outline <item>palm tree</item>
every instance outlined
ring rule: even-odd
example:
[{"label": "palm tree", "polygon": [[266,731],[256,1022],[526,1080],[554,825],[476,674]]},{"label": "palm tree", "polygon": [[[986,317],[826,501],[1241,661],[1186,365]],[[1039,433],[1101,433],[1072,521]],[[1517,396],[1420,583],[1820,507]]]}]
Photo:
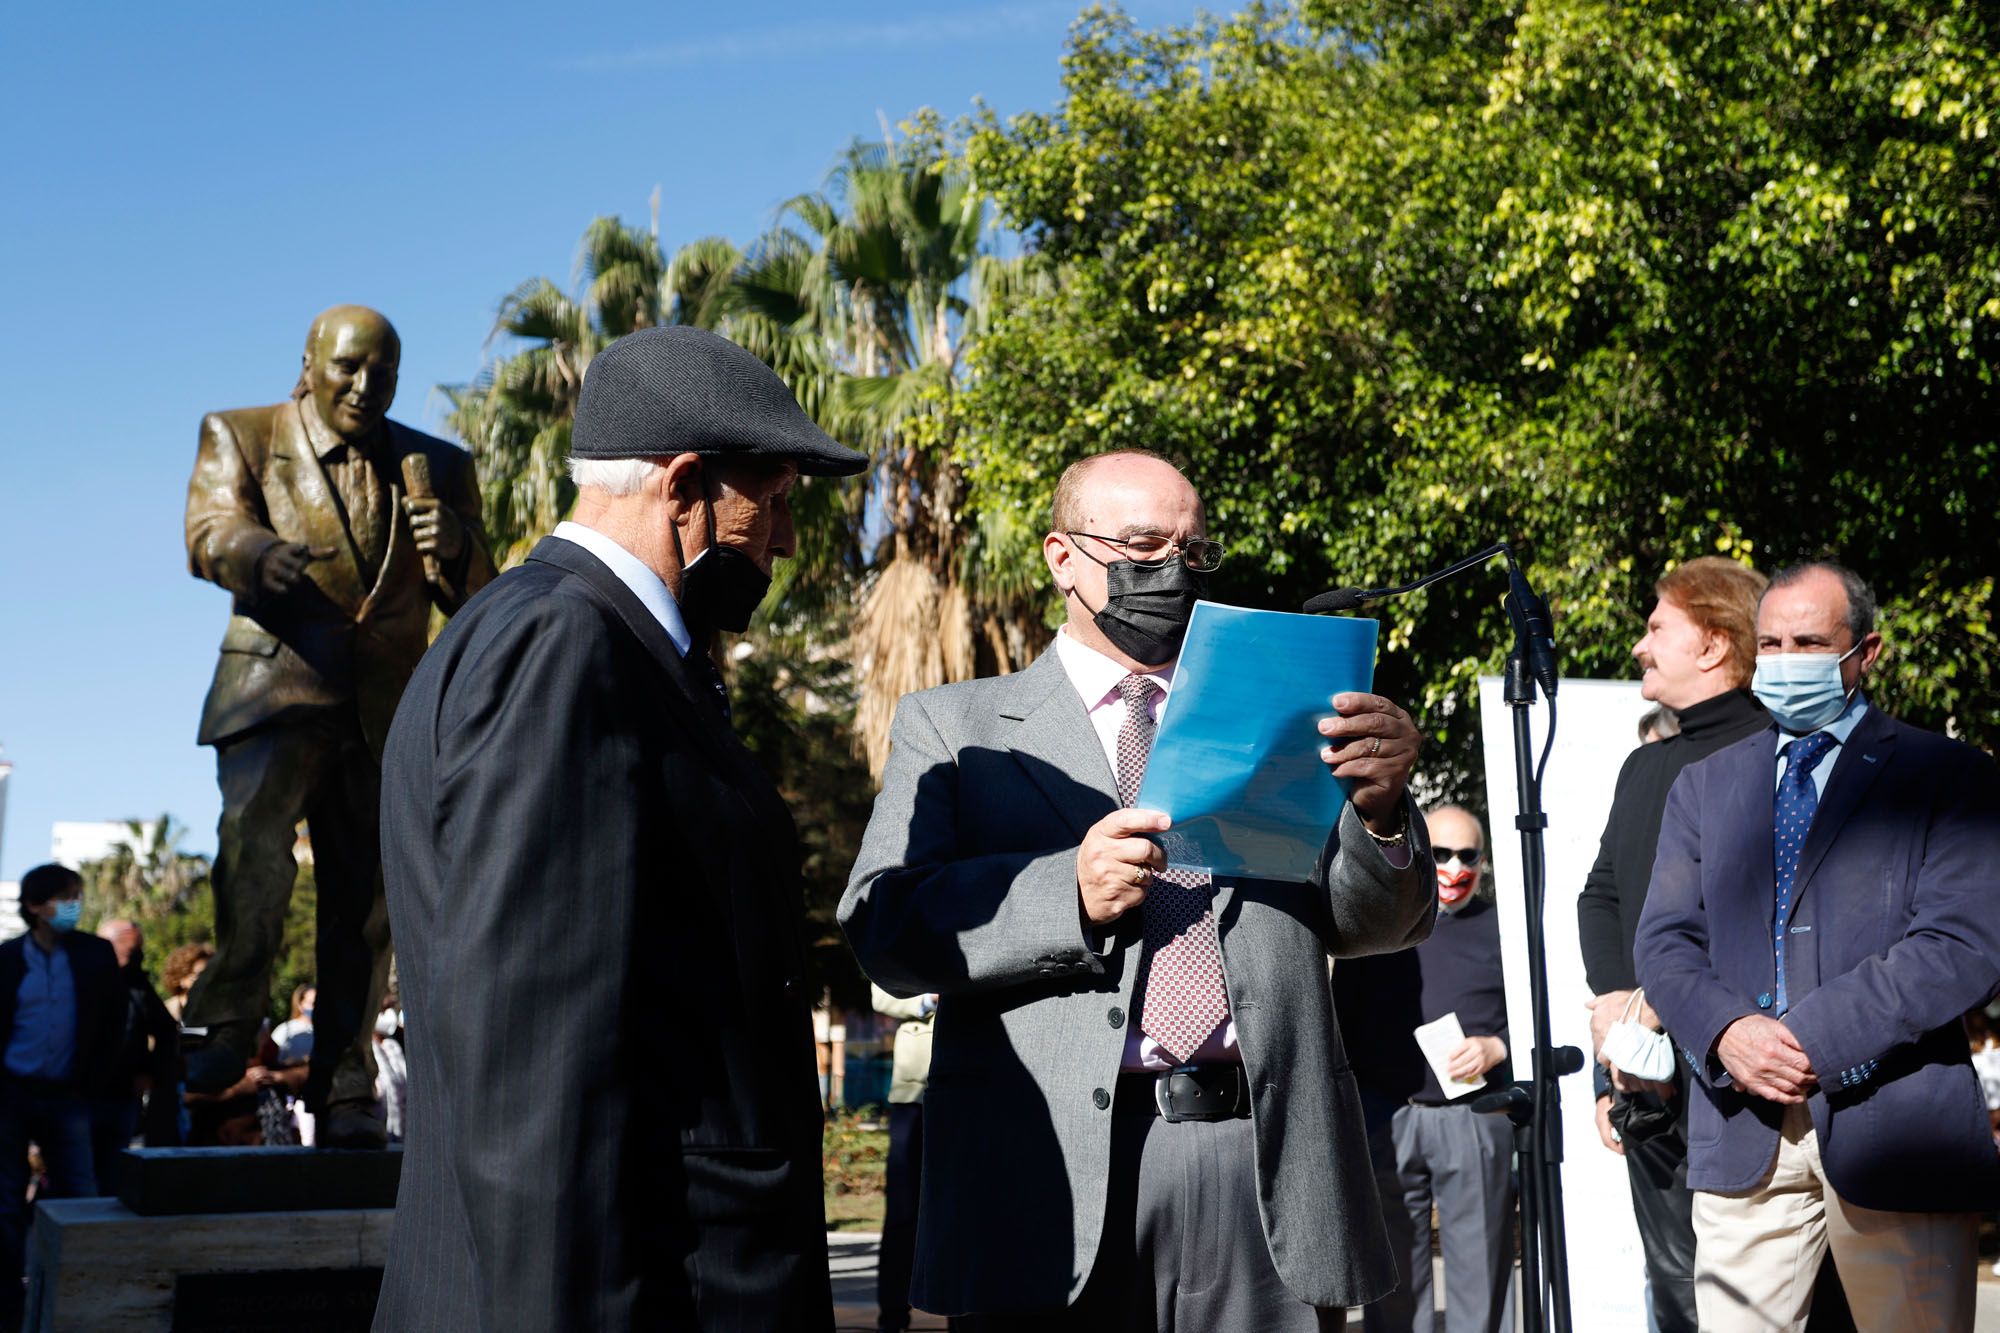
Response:
[{"label": "palm tree", "polygon": [[447,420],[473,453],[478,466],[487,530],[505,565],[515,563],[568,512],[575,498],[566,470],[574,408],[588,363],[604,345],[633,330],[661,323],[667,300],[666,267],[656,238],[611,216],[593,220],[581,243],[577,263],[580,295],[573,297],[548,278],[531,278],[502,299],[488,343],[503,339],[527,345],[490,363],[471,384],[442,388],[452,407]]},{"label": "palm tree", "polygon": [[987,574],[1020,562],[991,559],[994,547],[1033,538],[995,515],[973,523],[963,507],[964,479],[953,453],[956,426],[952,406],[968,344],[983,331],[1008,284],[1020,280],[1019,266],[983,253],[984,210],[962,169],[946,158],[934,117],[925,117],[902,144],[853,144],[830,175],[825,190],[786,203],[777,229],[758,244],[738,281],[767,298],[782,289],[793,329],[828,359],[815,412],[833,435],[869,453],[872,465],[864,510],[849,504],[846,517],[854,546],[871,537],[853,610],[849,652],[860,683],[855,727],[873,772],[887,759],[889,725],[897,702],[907,691],[1021,666],[1040,637],[1027,589]]},{"label": "palm tree", "polygon": [[576,297],[544,278],[524,283],[501,302],[492,337],[525,345],[492,362],[471,385],[446,388],[451,423],[477,456],[490,533],[510,564],[567,512],[575,497],[565,471],[575,401],[589,360],[609,341],[637,328],[679,322],[717,329],[771,365],[828,433],[869,454],[872,467],[863,487],[809,479],[793,493],[800,549],[785,565],[752,639],[804,661],[844,656],[859,680],[854,730],[874,773],[887,757],[889,719],[904,692],[1022,666],[1044,637],[1022,556],[1040,536],[1014,515],[966,513],[964,476],[955,460],[954,396],[966,372],[965,353],[1017,287],[1045,279],[984,251],[984,210],[962,169],[949,158],[935,115],[925,114],[901,143],[855,144],[845,152],[821,190],[786,202],[774,227],[744,249],[719,236],[692,241],[665,259],[654,236],[605,217],[593,222],[580,247]]},{"label": "palm tree", "polygon": [[104,858],[85,864],[79,871],[85,878],[90,906],[96,920],[128,915],[144,918],[183,910],[197,890],[207,882],[210,866],[208,859],[180,849],[187,829],[164,813],[157,821],[125,820],[126,835]]}]

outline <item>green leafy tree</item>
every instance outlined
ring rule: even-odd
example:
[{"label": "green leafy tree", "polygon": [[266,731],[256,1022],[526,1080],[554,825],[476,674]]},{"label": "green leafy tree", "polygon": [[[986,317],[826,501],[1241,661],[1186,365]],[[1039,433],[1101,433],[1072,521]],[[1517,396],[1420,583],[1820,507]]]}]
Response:
[{"label": "green leafy tree", "polygon": [[[1151,446],[1185,461],[1232,553],[1219,593],[1284,608],[1324,586],[1399,581],[1502,536],[1515,542],[1553,605],[1570,674],[1621,675],[1657,575],[1676,561],[1717,551],[1766,565],[1834,553],[1876,580],[1894,648],[1877,695],[1917,721],[1994,742],[1992,588],[1995,409],[1992,374],[2000,316],[2000,242],[1991,120],[2000,89],[1992,12],[1950,3],[1665,6],[1538,0],[1527,5],[1315,3],[1146,33],[1118,14],[1092,10],[1074,33],[1058,109],[980,125],[967,145],[968,170],[1058,281],[1008,312],[973,354],[974,373],[959,405],[972,512],[1041,511],[1060,466],[1105,446]],[[1469,580],[1385,607],[1380,687],[1412,703],[1440,745],[1427,766],[1463,791],[1475,770],[1472,679],[1499,666],[1509,639],[1496,581]]]}]

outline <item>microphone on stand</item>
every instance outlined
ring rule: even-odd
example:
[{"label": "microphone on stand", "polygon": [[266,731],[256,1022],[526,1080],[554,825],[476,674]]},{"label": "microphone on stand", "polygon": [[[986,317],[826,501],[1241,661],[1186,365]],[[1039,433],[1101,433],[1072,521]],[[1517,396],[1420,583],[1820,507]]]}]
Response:
[{"label": "microphone on stand", "polygon": [[1547,698],[1555,696],[1559,680],[1550,612],[1545,602],[1532,590],[1508,542],[1498,542],[1408,584],[1391,587],[1367,589],[1349,587],[1330,590],[1308,600],[1302,608],[1308,615],[1351,611],[1369,602],[1404,595],[1471,569],[1498,555],[1506,558],[1509,584],[1508,610],[1525,653],[1528,670]]},{"label": "microphone on stand", "polygon": [[1522,894],[1526,916],[1530,1006],[1534,1019],[1533,1078],[1490,1092],[1473,1103],[1474,1111],[1506,1114],[1515,1127],[1516,1147],[1523,1161],[1520,1203],[1522,1226],[1522,1320],[1527,1333],[1570,1333],[1571,1317],[1561,1167],[1562,1145],[1558,1079],[1583,1068],[1583,1055],[1576,1047],[1554,1047],[1549,1012],[1544,911],[1546,884],[1545,816],[1541,806],[1541,770],[1533,763],[1528,715],[1538,685],[1550,709],[1541,764],[1545,766],[1552,748],[1558,675],[1550,608],[1531,588],[1510,546],[1502,541],[1406,585],[1369,589],[1340,587],[1311,598],[1302,609],[1311,614],[1350,611],[1376,600],[1404,595],[1504,555],[1509,588],[1505,603],[1516,641],[1507,659],[1503,697],[1511,713],[1518,802],[1515,823],[1521,834],[1523,855]]},{"label": "microphone on stand", "polygon": [[1511,550],[1506,542],[1491,545],[1444,568],[1401,586],[1370,589],[1350,588],[1334,589],[1311,598],[1302,607],[1307,614],[1331,613],[1352,610],[1368,602],[1412,592],[1485,563],[1496,555],[1506,554],[1511,569],[1514,563]]}]

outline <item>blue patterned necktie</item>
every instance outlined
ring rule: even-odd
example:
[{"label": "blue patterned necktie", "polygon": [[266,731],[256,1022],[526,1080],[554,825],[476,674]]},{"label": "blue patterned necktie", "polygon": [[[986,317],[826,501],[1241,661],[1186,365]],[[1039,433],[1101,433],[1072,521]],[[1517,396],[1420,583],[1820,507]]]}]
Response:
[{"label": "blue patterned necktie", "polygon": [[1788,1009],[1784,941],[1791,914],[1793,891],[1803,845],[1809,833],[1818,803],[1818,792],[1811,773],[1837,743],[1829,732],[1815,731],[1792,741],[1785,749],[1786,768],[1777,788],[1774,807],[1774,852],[1776,896],[1774,943],[1776,966],[1776,1014],[1783,1015]]}]

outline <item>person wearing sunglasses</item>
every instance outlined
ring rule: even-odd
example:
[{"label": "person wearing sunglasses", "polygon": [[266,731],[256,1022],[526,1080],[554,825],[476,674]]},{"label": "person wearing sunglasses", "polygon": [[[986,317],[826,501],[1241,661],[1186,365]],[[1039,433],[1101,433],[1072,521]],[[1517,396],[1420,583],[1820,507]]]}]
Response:
[{"label": "person wearing sunglasses", "polygon": [[1166,814],[1132,808],[1195,600],[1224,556],[1190,481],[1159,455],[1117,450],[1075,463],[1058,481],[1043,553],[1066,619],[1051,648],[1023,672],[913,694],[900,701],[881,791],[838,916],[866,972],[893,995],[939,995],[924,1124],[924,1176],[912,1302],[978,1331],[1125,1328],[1308,1330],[1342,1326],[1345,1307],[1381,1298],[1395,1286],[1396,1267],[1374,1192],[1356,1090],[1341,1051],[1325,959],[1400,949],[1429,933],[1437,902],[1426,835],[1406,793],[1419,738],[1406,711],[1376,694],[1338,693],[1312,740],[1350,797],[1310,883],[1222,879],[1168,868],[1155,836],[1170,827]]},{"label": "person wearing sunglasses", "polygon": [[[1512,1128],[1505,1117],[1476,1113],[1469,1103],[1479,1093],[1512,1080],[1498,916],[1487,888],[1483,829],[1473,813],[1448,804],[1426,814],[1440,912],[1432,935],[1411,950],[1338,962],[1333,971],[1336,1009],[1360,1017],[1343,1028],[1350,1063],[1361,1088],[1386,1229],[1397,1252],[1401,1279],[1394,1294],[1364,1308],[1365,1333],[1430,1333],[1435,1321],[1431,1221],[1434,1206],[1450,1328],[1498,1333],[1511,1328],[1512,1225],[1514,1201]],[[1448,1053],[1446,1073],[1460,1084],[1484,1079],[1477,1090],[1444,1085],[1418,1048],[1412,1029],[1455,1014],[1465,1037]]]}]

